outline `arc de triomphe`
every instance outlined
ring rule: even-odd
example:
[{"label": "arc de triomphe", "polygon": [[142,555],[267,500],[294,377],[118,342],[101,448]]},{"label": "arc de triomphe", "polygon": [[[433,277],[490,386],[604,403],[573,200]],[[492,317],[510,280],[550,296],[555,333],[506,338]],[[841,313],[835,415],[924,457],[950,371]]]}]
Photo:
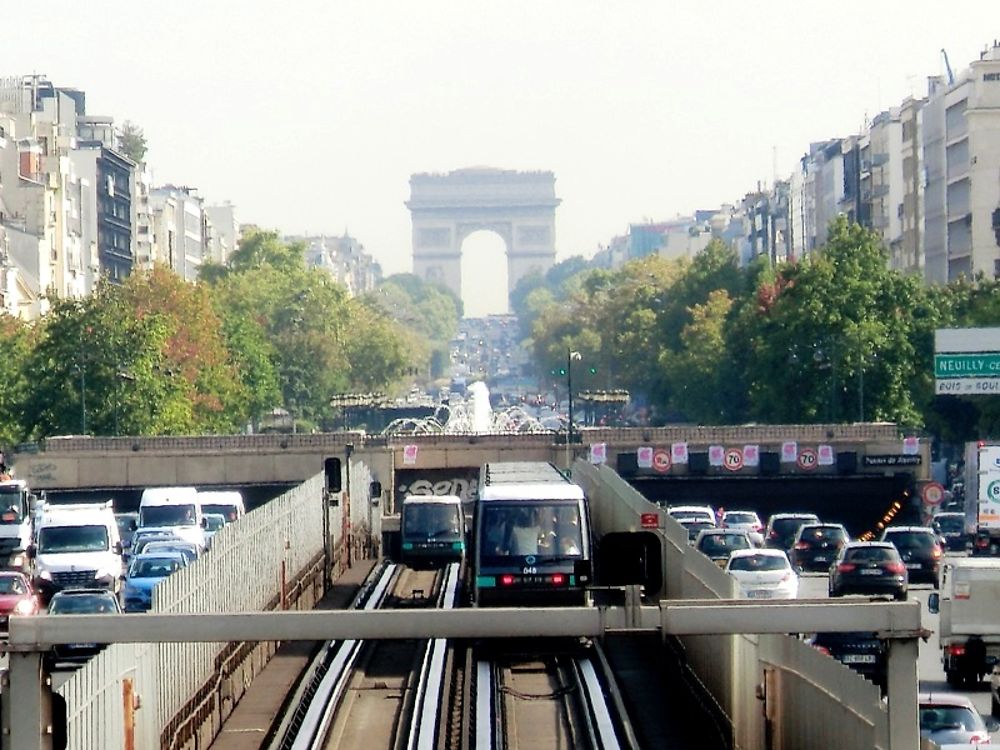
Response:
[{"label": "arc de triomphe", "polygon": [[508,294],[521,277],[535,270],[545,273],[553,264],[555,257],[555,210],[561,201],[555,195],[555,175],[549,171],[527,172],[477,167],[453,171],[446,174],[413,174],[410,179],[410,200],[405,203],[412,214],[413,273],[424,280],[442,283],[462,297],[462,244],[467,235],[479,230],[493,231],[502,238],[506,246]]}]

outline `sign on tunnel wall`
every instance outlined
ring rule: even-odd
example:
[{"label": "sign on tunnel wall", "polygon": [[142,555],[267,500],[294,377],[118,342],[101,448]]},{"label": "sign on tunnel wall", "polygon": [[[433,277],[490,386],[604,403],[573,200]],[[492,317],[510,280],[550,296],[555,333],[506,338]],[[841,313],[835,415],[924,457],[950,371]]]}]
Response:
[{"label": "sign on tunnel wall", "polygon": [[456,495],[466,502],[473,502],[478,488],[479,467],[461,467],[459,468],[412,470],[396,470],[396,497],[400,499],[409,494],[424,495]]}]

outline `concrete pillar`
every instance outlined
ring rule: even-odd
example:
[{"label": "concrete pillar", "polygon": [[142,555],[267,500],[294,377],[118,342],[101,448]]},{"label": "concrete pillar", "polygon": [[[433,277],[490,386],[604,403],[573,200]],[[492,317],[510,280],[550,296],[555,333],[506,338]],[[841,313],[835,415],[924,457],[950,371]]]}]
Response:
[{"label": "concrete pillar", "polygon": [[51,683],[43,670],[42,654],[37,652],[9,652],[9,669],[3,699],[3,748],[52,750],[52,702]]},{"label": "concrete pillar", "polygon": [[918,639],[914,637],[905,639],[891,639],[889,643],[887,690],[888,700],[888,747],[892,750],[910,750],[920,747],[918,712],[918,677],[917,673]]}]

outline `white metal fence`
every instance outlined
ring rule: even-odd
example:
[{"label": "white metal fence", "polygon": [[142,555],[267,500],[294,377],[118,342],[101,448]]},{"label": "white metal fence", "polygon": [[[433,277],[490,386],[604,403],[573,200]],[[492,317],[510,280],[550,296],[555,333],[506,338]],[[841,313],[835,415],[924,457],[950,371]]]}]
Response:
[{"label": "white metal fence", "polygon": [[[195,563],[164,580],[154,591],[153,611],[163,613],[233,612],[261,610],[282,605],[282,583],[291,581],[323,553],[323,475],[318,475],[217,532],[210,550]],[[58,689],[67,704],[68,747],[74,750],[126,747],[126,735],[133,735],[136,748],[160,748],[161,730],[217,676],[217,661],[228,644],[118,644],[109,647],[86,664]],[[330,534],[336,545],[342,532],[337,509],[331,511]]]}]

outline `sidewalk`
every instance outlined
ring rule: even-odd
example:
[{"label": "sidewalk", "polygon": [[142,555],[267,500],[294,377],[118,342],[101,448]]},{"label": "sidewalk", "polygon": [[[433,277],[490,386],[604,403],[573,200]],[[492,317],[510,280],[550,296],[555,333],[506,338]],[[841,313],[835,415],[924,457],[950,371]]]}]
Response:
[{"label": "sidewalk", "polygon": [[[209,746],[210,750],[246,750],[262,747],[277,713],[291,691],[295,689],[297,682],[319,644],[315,641],[293,641],[283,643],[262,671],[257,675],[233,712],[224,723],[220,733]],[[333,584],[332,588],[317,605],[315,609],[344,609],[351,602],[374,564],[375,560],[361,560],[347,571]]]}]

